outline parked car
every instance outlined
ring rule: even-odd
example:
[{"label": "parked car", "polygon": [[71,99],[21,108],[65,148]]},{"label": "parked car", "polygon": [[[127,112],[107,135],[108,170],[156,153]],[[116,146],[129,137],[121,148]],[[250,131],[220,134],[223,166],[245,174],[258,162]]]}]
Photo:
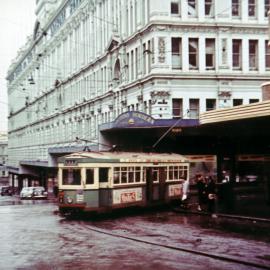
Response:
[{"label": "parked car", "polygon": [[13,188],[10,186],[2,186],[1,189],[1,196],[6,196],[4,195],[12,196],[13,194]]},{"label": "parked car", "polygon": [[23,199],[47,199],[48,194],[47,193],[45,190],[45,188],[40,186],[36,186],[38,187],[25,187],[21,190],[20,194],[20,198]]}]

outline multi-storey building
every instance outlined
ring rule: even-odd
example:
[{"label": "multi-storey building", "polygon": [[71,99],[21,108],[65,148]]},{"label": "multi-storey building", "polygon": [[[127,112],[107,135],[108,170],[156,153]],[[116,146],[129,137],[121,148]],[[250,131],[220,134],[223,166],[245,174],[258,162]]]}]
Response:
[{"label": "multi-storey building", "polygon": [[7,150],[8,146],[7,135],[6,133],[0,132],[0,184],[6,184],[6,182],[8,175],[8,171],[6,167],[6,165],[8,157]]},{"label": "multi-storey building", "polygon": [[[172,125],[180,118],[184,120],[186,125],[192,120],[197,119],[200,112],[255,102],[261,100],[260,85],[267,80],[270,74],[270,51],[267,45],[267,12],[270,6],[270,0],[112,0],[37,0],[37,19],[32,36],[11,65],[8,74],[9,118],[9,168],[15,179],[19,176],[24,180],[31,175],[35,179],[55,177],[55,171],[47,169],[55,165],[55,156],[76,150],[80,145],[74,139],[78,137],[91,141],[90,147],[105,136],[99,132],[117,127],[125,117],[130,116],[127,111],[139,111],[136,117],[151,125],[156,121],[158,126]],[[128,124],[134,124],[130,118]],[[27,185],[27,180],[21,184]]]}]

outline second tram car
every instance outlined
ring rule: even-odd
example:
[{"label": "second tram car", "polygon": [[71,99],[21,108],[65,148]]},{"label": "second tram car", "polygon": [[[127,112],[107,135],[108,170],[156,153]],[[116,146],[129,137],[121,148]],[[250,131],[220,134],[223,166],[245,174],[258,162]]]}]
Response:
[{"label": "second tram car", "polygon": [[174,200],[180,200],[182,195],[182,189],[184,181],[189,181],[189,164],[188,159],[181,155],[177,154],[139,153],[121,152],[78,152],[60,158],[58,166],[59,170],[59,210],[61,214],[66,215],[81,212],[107,212],[117,208],[124,208],[132,206],[149,206],[164,203],[168,203]]}]

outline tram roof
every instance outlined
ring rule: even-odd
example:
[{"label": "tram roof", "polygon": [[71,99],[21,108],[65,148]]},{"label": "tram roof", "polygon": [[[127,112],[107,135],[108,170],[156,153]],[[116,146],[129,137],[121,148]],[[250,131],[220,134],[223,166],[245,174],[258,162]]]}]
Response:
[{"label": "tram roof", "polygon": [[[78,153],[73,153],[69,155],[64,156],[58,159],[58,163],[62,163],[73,160],[77,162],[80,158],[80,162],[84,163],[88,162],[91,163],[95,163],[99,162],[103,163],[107,162],[112,163],[126,162],[129,163],[136,162],[140,163],[145,162],[188,162],[188,159],[182,155],[173,153],[153,153],[131,152],[76,152]],[[72,165],[72,161],[70,164]]]}]

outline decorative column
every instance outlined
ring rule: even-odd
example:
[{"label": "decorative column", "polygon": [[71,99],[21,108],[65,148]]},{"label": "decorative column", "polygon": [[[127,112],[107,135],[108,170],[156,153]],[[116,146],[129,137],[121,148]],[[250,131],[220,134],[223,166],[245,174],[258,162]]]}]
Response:
[{"label": "decorative column", "polygon": [[258,40],[258,58],[257,56],[258,62],[258,69],[259,73],[261,73],[265,72],[265,41],[264,37],[263,37]]},{"label": "decorative column", "polygon": [[198,49],[199,47],[198,51],[199,69],[200,72],[204,72],[205,70],[205,38],[199,38],[198,43]]},{"label": "decorative column", "polygon": [[249,48],[248,37],[247,39],[246,37],[242,39],[242,60],[241,58],[242,64],[242,72],[245,73],[249,72]]},{"label": "decorative column", "polygon": [[189,70],[189,46],[188,41],[189,43],[188,37],[187,35],[183,35],[182,38],[182,68],[183,72],[188,72]]}]

